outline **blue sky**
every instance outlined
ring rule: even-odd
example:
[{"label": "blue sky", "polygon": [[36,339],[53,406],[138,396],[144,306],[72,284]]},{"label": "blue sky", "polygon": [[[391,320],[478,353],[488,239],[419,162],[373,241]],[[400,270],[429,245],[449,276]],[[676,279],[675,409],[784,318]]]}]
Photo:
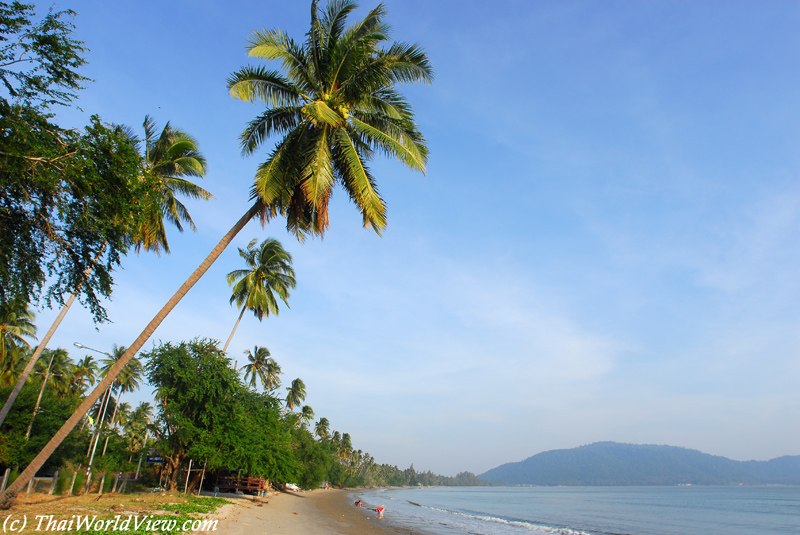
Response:
[{"label": "blue sky", "polygon": [[[800,358],[800,195],[799,4],[795,2],[610,2],[548,1],[386,1],[395,39],[423,44],[437,73],[433,85],[405,87],[432,152],[426,177],[379,159],[373,165],[389,208],[389,227],[382,238],[360,227],[360,217],[341,192],[334,194],[331,232],[324,238],[297,244],[276,220],[263,230],[253,221],[151,339],[177,341],[202,336],[225,340],[236,318],[224,274],[241,266],[236,250],[255,238],[278,237],[294,256],[298,283],[287,310],[262,322],[245,317],[229,349],[234,358],[255,345],[266,345],[285,371],[284,383],[300,376],[308,387],[307,403],[378,461],[448,474],[464,470],[479,472],[544,451],[605,440],[677,445],[742,460],[800,454]],[[126,257],[108,311],[113,322],[95,330],[86,311],[73,310],[51,345],[71,348],[74,341],[103,350],[131,343],[159,308],[245,210],[254,170],[272,143],[255,157],[241,158],[237,138],[246,123],[264,108],[230,99],[224,86],[227,75],[249,62],[243,47],[252,30],[281,28],[301,40],[309,22],[309,2],[107,2],[78,0],[56,6],[76,10],[77,34],[91,50],[85,74],[95,80],[79,97],[80,110],[62,110],[62,123],[81,127],[91,114],[139,128],[146,113],[194,134],[208,159],[210,171],[203,183],[217,198],[206,204],[188,203],[199,233],[170,236],[173,255]],[[43,310],[39,322],[44,330],[53,314]]]}]

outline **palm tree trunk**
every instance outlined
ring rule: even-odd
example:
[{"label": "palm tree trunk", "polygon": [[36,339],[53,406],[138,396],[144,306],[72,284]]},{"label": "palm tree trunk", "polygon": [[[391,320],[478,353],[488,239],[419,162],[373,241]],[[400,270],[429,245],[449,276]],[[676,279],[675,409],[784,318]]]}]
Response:
[{"label": "palm tree trunk", "polygon": [[105,408],[111,394],[111,388],[108,388],[104,395],[104,397],[98,412],[98,425],[90,440],[89,447],[86,454],[87,458],[90,454],[92,449],[92,446],[95,441],[95,435],[99,436],[101,426],[105,416]]},{"label": "palm tree trunk", "polygon": [[49,378],[50,367],[52,364],[55,353],[53,353],[53,357],[51,357],[47,370],[44,376],[43,383],[36,401],[31,418],[29,425],[26,432],[25,437],[26,443],[29,439],[30,435],[34,421],[36,415],[39,409],[40,404],[47,382]]},{"label": "palm tree trunk", "polygon": [[212,251],[176,292],[114,365],[110,368],[105,377],[86,398],[43,449],[20,475],[0,496],[0,509],[9,509],[17,495],[31,479],[104,392],[109,387],[132,358],[137,353],[167,316],[210,267],[235,237],[253,217],[262,210],[263,206],[259,198],[253,205],[220,241]]},{"label": "palm tree trunk", "polygon": [[[81,282],[73,292],[63,306],[57,317],[34,352],[18,380],[17,383],[0,411],[0,427],[9,413],[11,407],[15,401],[41,355],[55,332],[60,325],[77,296],[84,282]],[[102,246],[92,263],[84,272],[84,281],[89,277],[95,265],[100,259],[107,245],[107,241]]]},{"label": "palm tree trunk", "polygon": [[[110,421],[111,429],[114,430],[116,426],[114,422],[116,417],[117,411],[119,404],[119,400],[122,392],[120,391],[115,404],[115,408],[112,414],[112,417]],[[105,455],[110,435],[105,438],[104,447],[102,451],[101,457]]]},{"label": "palm tree trunk", "polygon": [[228,346],[237,328],[239,323],[241,320],[246,309],[246,305],[244,305],[240,313],[231,333],[222,351],[224,353],[228,352],[227,351]]}]

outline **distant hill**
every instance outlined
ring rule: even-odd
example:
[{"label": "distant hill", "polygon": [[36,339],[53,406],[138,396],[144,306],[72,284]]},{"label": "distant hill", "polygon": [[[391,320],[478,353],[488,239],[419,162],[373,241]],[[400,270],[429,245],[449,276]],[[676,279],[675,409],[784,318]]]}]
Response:
[{"label": "distant hill", "polygon": [[775,484],[800,485],[800,456],[786,456],[767,461],[737,461],[684,448],[669,446],[623,444],[611,442],[601,442],[572,449],[547,451],[519,462],[505,464],[479,475],[480,479],[512,485],[569,486],[670,485],[688,484],[697,485]]}]

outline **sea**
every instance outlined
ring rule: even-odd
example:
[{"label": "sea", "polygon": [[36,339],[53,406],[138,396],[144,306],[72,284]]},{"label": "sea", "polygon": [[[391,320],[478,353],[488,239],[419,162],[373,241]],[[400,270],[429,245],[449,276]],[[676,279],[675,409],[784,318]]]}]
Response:
[{"label": "sea", "polygon": [[541,534],[581,535],[800,535],[800,486],[740,486],[720,487],[698,486],[676,486],[672,487],[442,487],[362,490],[351,494],[352,500],[361,499],[365,505],[365,514],[376,515],[370,510],[385,504],[385,522],[423,534],[434,535],[531,535]]}]

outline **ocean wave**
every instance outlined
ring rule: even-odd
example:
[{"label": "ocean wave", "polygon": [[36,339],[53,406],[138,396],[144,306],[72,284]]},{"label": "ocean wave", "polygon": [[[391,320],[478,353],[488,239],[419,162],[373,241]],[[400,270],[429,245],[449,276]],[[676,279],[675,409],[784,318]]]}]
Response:
[{"label": "ocean wave", "polygon": [[428,506],[407,500],[409,504],[441,513],[450,514],[479,521],[506,525],[517,527],[531,531],[556,535],[591,535],[590,533],[565,527],[559,528],[560,527],[547,526],[525,521],[508,519],[494,516],[475,513],[468,513],[440,508]]}]

